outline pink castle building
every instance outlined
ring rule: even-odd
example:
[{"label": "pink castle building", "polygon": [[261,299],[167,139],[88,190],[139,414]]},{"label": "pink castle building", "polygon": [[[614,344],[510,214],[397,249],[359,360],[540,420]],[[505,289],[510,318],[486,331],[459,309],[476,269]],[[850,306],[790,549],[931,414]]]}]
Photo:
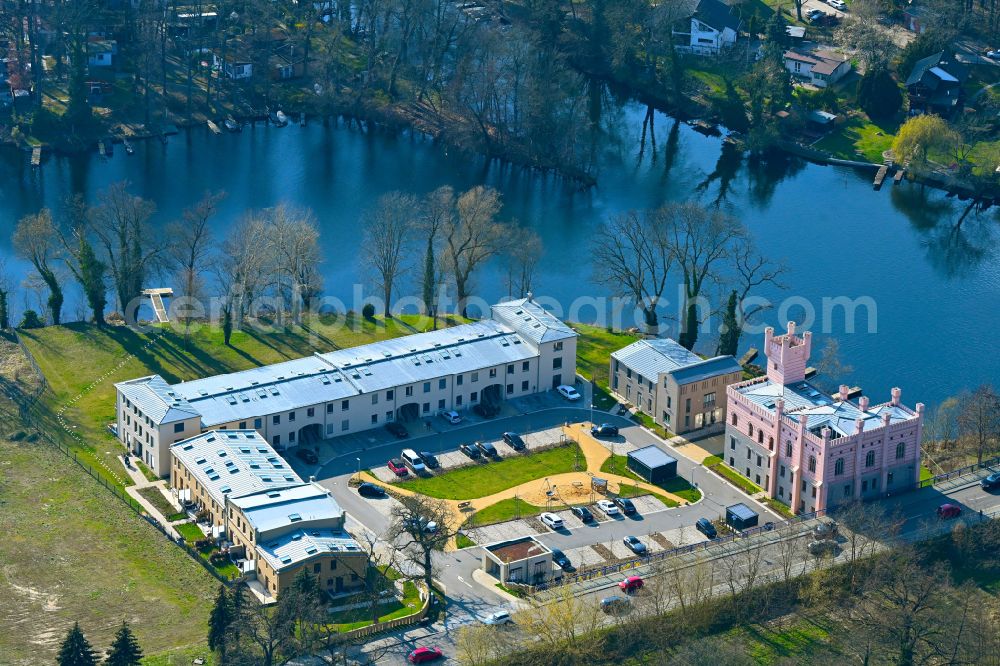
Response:
[{"label": "pink castle building", "polygon": [[879,496],[897,489],[902,490],[919,481],[921,439],[924,405],[918,402],[913,410],[901,404],[901,390],[893,387],[890,401],[873,406],[865,395],[854,403],[847,399],[848,387],[841,385],[839,394],[830,397],[804,379],[811,350],[811,332],[796,335],[794,322],[789,322],[786,334],[775,336],[772,327],[765,330],[766,376],[727,386],[727,420],[724,459],[729,465],[766,490],[767,495],[788,505],[795,514],[821,511],[852,500]]}]

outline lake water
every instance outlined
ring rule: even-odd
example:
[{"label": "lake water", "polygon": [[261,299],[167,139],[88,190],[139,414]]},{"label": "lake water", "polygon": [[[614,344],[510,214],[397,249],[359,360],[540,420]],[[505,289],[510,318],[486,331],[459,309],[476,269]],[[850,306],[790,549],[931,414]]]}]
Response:
[{"label": "lake water", "polygon": [[[1000,376],[1000,356],[993,347],[1000,329],[1000,270],[996,256],[997,210],[967,216],[960,228],[955,225],[966,205],[937,191],[907,184],[872,191],[870,173],[810,164],[793,159],[751,165],[716,138],[705,137],[659,113],[655,114],[655,151],[647,129],[645,148],[640,148],[645,107],[629,103],[606,112],[600,136],[592,142],[599,166],[598,187],[584,191],[556,177],[540,175],[447,151],[422,137],[363,132],[341,126],[248,127],[243,133],[214,136],[202,127],[170,138],[168,145],[140,141],[131,157],[118,146],[113,157],[48,157],[40,170],[31,170],[26,153],[0,151],[0,252],[8,256],[8,270],[20,278],[28,273],[25,264],[11,256],[10,236],[18,218],[43,206],[57,207],[73,191],[90,197],[113,181],[128,179],[134,192],[157,202],[156,224],[166,225],[207,189],[228,191],[216,220],[216,238],[246,209],[271,206],[283,201],[313,209],[321,225],[326,293],[351,303],[359,272],[360,213],[385,192],[396,189],[421,194],[448,183],[459,191],[482,182],[503,191],[504,215],[537,229],[546,251],[535,281],[535,295],[549,297],[566,310],[579,297],[608,297],[606,289],[593,283],[588,255],[593,229],[610,214],[692,197],[736,215],[750,228],[761,251],[786,265],[785,290],[764,289],[763,295],[787,307],[768,310],[761,319],[779,327],[787,316],[801,321],[808,307],[816,311],[817,350],[829,334],[840,339],[841,360],[854,368],[843,380],[859,385],[876,400],[887,399],[890,386],[903,386],[906,401],[936,404],[948,396]],[[823,298],[869,299],[877,311],[872,333],[862,308],[853,333],[846,332],[844,313],[822,318]],[[496,261],[478,276],[476,292],[489,301],[507,294]],[[81,299],[75,286],[68,296],[64,319],[73,319]],[[19,295],[14,308],[38,307],[36,295]],[[714,335],[704,334],[697,349],[714,352]],[[593,308],[583,308],[577,317],[588,322],[596,317]],[[743,339],[743,347],[762,344],[760,334]],[[675,295],[666,313],[677,313]]]}]

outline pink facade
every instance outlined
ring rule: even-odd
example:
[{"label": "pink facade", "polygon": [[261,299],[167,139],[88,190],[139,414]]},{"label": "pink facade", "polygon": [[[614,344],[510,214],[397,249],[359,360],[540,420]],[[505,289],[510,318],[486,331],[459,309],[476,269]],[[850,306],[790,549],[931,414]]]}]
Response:
[{"label": "pink facade", "polygon": [[855,402],[846,399],[848,388],[843,385],[836,396],[827,396],[804,379],[811,348],[811,333],[796,335],[794,323],[789,323],[787,334],[775,336],[770,328],[765,332],[766,376],[727,387],[728,410],[724,460],[764,489],[768,495],[788,504],[794,513],[817,512],[853,499],[874,497],[907,488],[919,480],[920,446],[924,404],[918,403],[913,411],[901,404],[901,389],[892,388],[890,401],[873,405],[864,395]]}]

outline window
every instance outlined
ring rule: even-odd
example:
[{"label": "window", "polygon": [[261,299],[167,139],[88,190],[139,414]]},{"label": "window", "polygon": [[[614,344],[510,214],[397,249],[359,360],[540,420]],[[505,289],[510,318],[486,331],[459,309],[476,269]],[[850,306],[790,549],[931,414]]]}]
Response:
[{"label": "window", "polygon": [[444,410],[446,405],[446,403],[445,399],[439,399],[438,404],[438,410]]},{"label": "window", "polygon": [[377,414],[372,414],[371,417],[371,423],[373,424],[377,424],[378,422],[378,418]]},{"label": "window", "polygon": [[460,374],[456,376],[456,385],[458,386],[462,386],[463,384],[464,376]]},{"label": "window", "polygon": [[763,439],[764,435],[763,430],[758,430],[758,434],[757,439],[758,443],[763,444]]},{"label": "window", "polygon": [[321,564],[321,562],[314,563],[314,567],[313,569],[314,573],[320,573],[321,571]]},{"label": "window", "polygon": [[815,456],[811,456],[809,457],[808,466],[809,472],[815,472],[816,470],[816,460]]},{"label": "window", "polygon": [[378,404],[378,395],[377,393],[373,393],[371,397],[373,406]]},{"label": "window", "polygon": [[558,341],[553,344],[553,350],[556,351],[562,351],[563,349],[563,343],[562,341]]},{"label": "window", "polygon": [[274,435],[272,439],[272,443],[274,447],[280,446],[280,435]]},{"label": "window", "polygon": [[524,392],[528,391],[529,387],[529,383],[527,380],[523,380],[521,384],[521,391]]},{"label": "window", "polygon": [[307,417],[311,418],[314,417],[315,413],[315,409],[313,408],[308,408],[307,411]]},{"label": "window", "polygon": [[712,392],[704,395],[703,400],[703,404],[704,408],[709,409],[714,407],[716,400],[716,393]]},{"label": "window", "polygon": [[326,406],[326,412],[328,413],[332,413],[333,411],[333,403],[328,403]]},{"label": "window", "polygon": [[239,429],[244,430],[246,429],[246,423],[245,421],[241,421],[239,425]]},{"label": "window", "polygon": [[506,389],[506,393],[511,395],[514,391],[514,385],[512,384],[507,384]]},{"label": "window", "polygon": [[180,433],[184,431],[185,424],[182,422],[178,423],[174,423],[174,429],[173,427],[174,433]]},{"label": "window", "polygon": [[817,491],[815,486],[812,486],[811,489],[811,496],[815,499],[817,495]]},{"label": "window", "polygon": [[511,375],[509,374],[514,374],[514,364],[508,364],[506,367],[506,374]]},{"label": "window", "polygon": [[409,386],[405,387],[404,392],[406,397],[412,397],[413,395],[413,388],[412,386]]},{"label": "window", "polygon": [[779,476],[784,479],[786,469],[784,465],[781,465],[779,471]]},{"label": "window", "polygon": [[875,451],[870,451],[866,454],[865,465],[867,467],[873,467],[875,463]]},{"label": "window", "polygon": [[530,364],[529,361],[523,361],[522,364],[522,372],[526,372],[529,371]]},{"label": "window", "polygon": [[288,414],[289,420],[291,422],[295,421],[296,416],[296,412],[293,411]]},{"label": "window", "polygon": [[835,475],[842,475],[844,472],[844,459],[839,457],[835,463]]},{"label": "window", "polygon": [[851,486],[850,484],[846,484],[843,489],[843,495],[846,499],[846,497],[850,497],[851,493]]},{"label": "window", "polygon": [[296,433],[294,431],[289,434],[289,441],[291,442],[295,442]]},{"label": "window", "polygon": [[425,393],[430,392],[431,388],[431,386],[430,382],[424,382],[423,385],[423,392]]},{"label": "window", "polygon": [[430,402],[426,402],[422,404],[422,410],[421,408],[422,413],[429,413],[430,409]]},{"label": "window", "polygon": [[446,378],[440,378],[438,382],[438,386],[440,390],[444,390],[447,386],[447,382]]},{"label": "window", "polygon": [[666,406],[669,410],[672,406],[672,397],[668,395],[667,397]]},{"label": "window", "polygon": [[326,426],[326,433],[329,435],[333,433],[333,424],[329,422]]},{"label": "window", "polygon": [[561,369],[562,367],[562,357],[555,357],[553,358],[552,367],[554,369]]},{"label": "window", "polygon": [[393,413],[391,410],[385,412],[385,418],[386,422],[394,421],[393,420]]},{"label": "window", "polygon": [[254,423],[254,428],[259,430],[262,426],[262,418],[255,418]]},{"label": "window", "polygon": [[630,379],[632,378],[632,371],[630,368],[626,368],[626,376],[629,380]]},{"label": "window", "polygon": [[762,463],[762,459],[761,455],[757,455],[756,461],[756,465],[759,467]]},{"label": "window", "polygon": [[738,415],[734,412],[731,416],[731,422],[734,426],[738,425]]},{"label": "window", "polygon": [[779,486],[778,491],[778,496],[780,497],[784,497],[784,488]]},{"label": "window", "polygon": [[343,419],[341,425],[341,431],[345,431],[349,430],[349,420],[347,419]]},{"label": "window", "polygon": [[792,445],[790,440],[786,440],[786,451],[785,455],[790,458],[792,455]]},{"label": "window", "polygon": [[901,459],[905,457],[905,452],[906,448],[904,443],[899,443],[896,447],[896,458],[897,460]]},{"label": "window", "polygon": [[273,415],[272,420],[273,425],[279,425],[280,423],[280,415],[275,414],[277,415]]},{"label": "window", "polygon": [[750,460],[752,456],[752,452],[750,448],[748,447],[747,446],[746,455],[747,460]]},{"label": "window", "polygon": [[478,400],[478,392],[473,391],[470,395],[470,401],[475,404]]},{"label": "window", "polygon": [[670,415],[668,412],[664,411],[662,421],[665,426],[669,426],[671,421],[670,419]]},{"label": "window", "polygon": [[459,395],[458,394],[455,398],[455,402],[456,406],[461,406],[463,403],[463,396]]},{"label": "window", "polygon": [[336,570],[337,566],[337,561],[335,560],[331,560],[330,563],[330,570]]},{"label": "window", "polygon": [[341,407],[342,411],[347,411],[349,408],[349,400],[342,400]]},{"label": "window", "polygon": [[772,451],[774,450],[774,439],[773,437],[769,437],[768,446],[769,450]]},{"label": "window", "polygon": [[497,369],[492,367],[489,371],[489,377],[492,378],[496,378],[497,374]]},{"label": "window", "polygon": [[691,399],[687,397],[686,401],[685,410],[686,412],[690,412],[691,408]]},{"label": "window", "polygon": [[471,382],[474,383],[478,382],[478,372],[473,372],[471,376]]},{"label": "window", "polygon": [[730,436],[730,446],[731,450],[735,450],[736,446],[736,441],[735,437]]},{"label": "window", "polygon": [[394,391],[389,389],[386,393],[386,400],[391,402],[394,398]]},{"label": "window", "polygon": [[690,424],[690,417],[689,415],[685,415],[685,427],[688,427]]}]

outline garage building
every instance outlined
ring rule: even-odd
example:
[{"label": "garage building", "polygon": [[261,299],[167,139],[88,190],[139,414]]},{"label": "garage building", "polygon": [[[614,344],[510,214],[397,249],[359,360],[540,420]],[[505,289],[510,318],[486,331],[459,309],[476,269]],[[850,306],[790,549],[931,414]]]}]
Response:
[{"label": "garage building", "polygon": [[677,470],[677,461],[672,457],[654,445],[650,445],[627,453],[627,465],[629,469],[649,483],[658,484],[676,476]]},{"label": "garage building", "polygon": [[743,503],[738,503],[726,508],[726,523],[734,529],[741,531],[758,525],[759,515]]}]

